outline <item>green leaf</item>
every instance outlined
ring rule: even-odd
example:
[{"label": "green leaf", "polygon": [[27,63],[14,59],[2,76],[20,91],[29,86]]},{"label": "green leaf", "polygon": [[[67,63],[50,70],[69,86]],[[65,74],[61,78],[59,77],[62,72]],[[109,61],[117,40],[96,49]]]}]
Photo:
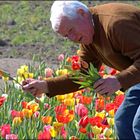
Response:
[{"label": "green leaf", "polygon": [[76,83],[86,87],[90,86],[91,84],[87,82],[85,82],[73,81]]},{"label": "green leaf", "polygon": [[25,93],[26,97],[30,98],[32,100],[36,98],[30,93],[26,93],[26,95]]},{"label": "green leaf", "polygon": [[[94,67],[92,63],[90,63],[90,66],[87,72],[87,74],[80,72],[79,71],[78,75],[72,77],[73,80],[76,80],[74,82],[82,86],[79,87],[81,88],[87,88],[88,87],[92,89],[93,87],[94,82],[95,82],[99,79],[101,78],[99,74],[98,73],[97,69]],[[82,81],[77,81],[80,79],[82,79]]]}]

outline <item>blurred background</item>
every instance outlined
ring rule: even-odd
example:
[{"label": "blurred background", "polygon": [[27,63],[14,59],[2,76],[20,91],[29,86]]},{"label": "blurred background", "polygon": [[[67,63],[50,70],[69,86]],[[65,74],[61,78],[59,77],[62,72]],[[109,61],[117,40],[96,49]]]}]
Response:
[{"label": "blurred background", "polygon": [[[16,68],[14,67],[19,63],[23,63],[27,61],[27,62],[31,60],[35,57],[41,61],[45,61],[48,65],[52,66],[53,65],[57,65],[57,61],[56,61],[59,54],[63,53],[64,55],[66,54],[71,55],[76,54],[76,52],[78,48],[78,44],[76,44],[59,36],[55,33],[52,30],[49,18],[50,16],[50,9],[53,2],[54,1],[0,1],[0,67],[1,67],[5,66],[4,69],[8,69],[6,67],[10,67],[12,64],[12,68]],[[91,6],[95,6],[100,4],[107,3],[111,2],[112,1],[104,1],[102,0],[98,1],[94,1],[91,0],[87,1],[81,1],[87,5]],[[130,3],[138,6],[140,5],[140,1],[116,1],[116,0],[112,2],[116,2]],[[7,64],[10,63],[9,65]]]}]

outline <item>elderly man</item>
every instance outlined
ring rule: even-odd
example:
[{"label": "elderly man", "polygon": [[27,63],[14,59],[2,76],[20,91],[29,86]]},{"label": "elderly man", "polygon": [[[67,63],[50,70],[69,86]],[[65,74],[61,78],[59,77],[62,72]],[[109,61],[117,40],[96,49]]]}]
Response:
[{"label": "elderly man", "polygon": [[[102,63],[107,65],[120,71],[120,73],[115,76],[112,76],[98,80],[93,86],[94,86],[95,91],[103,95],[105,94],[110,95],[120,89],[125,91],[127,90],[125,99],[124,101],[118,110],[115,117],[115,121],[117,134],[119,139],[140,139],[140,106],[139,108],[140,100],[140,9],[137,8],[131,5],[118,3],[111,3],[88,8],[87,6],[80,2],[76,1],[55,1],[52,6],[51,11],[51,16],[50,18],[53,30],[63,36],[75,42],[80,43],[80,50],[81,48],[80,58],[88,63],[93,63],[95,67],[99,69]],[[79,85],[74,83],[68,76],[59,76],[61,77],[52,78],[45,81],[36,80],[26,81],[23,87],[24,90],[30,92],[35,96],[37,96],[43,92],[44,92],[50,97],[54,96],[58,94],[65,94],[74,91],[78,90]]]}]

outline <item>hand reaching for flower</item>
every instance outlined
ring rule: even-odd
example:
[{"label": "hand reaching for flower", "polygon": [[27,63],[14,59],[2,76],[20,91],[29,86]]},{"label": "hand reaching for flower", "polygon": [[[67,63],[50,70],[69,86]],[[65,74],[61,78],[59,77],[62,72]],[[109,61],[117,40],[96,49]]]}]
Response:
[{"label": "hand reaching for flower", "polygon": [[28,79],[24,81],[23,81],[22,85],[23,85],[22,89],[26,92],[30,92],[33,96],[37,97],[41,97],[43,93],[46,93],[47,91],[47,82],[44,80],[38,80],[32,79]]},{"label": "hand reaching for flower", "polygon": [[102,95],[106,95],[110,96],[111,95],[120,89],[121,89],[121,87],[120,83],[116,77],[114,76],[108,76],[110,77],[102,78],[100,79],[95,82],[93,87],[94,87],[95,92],[98,93]]}]

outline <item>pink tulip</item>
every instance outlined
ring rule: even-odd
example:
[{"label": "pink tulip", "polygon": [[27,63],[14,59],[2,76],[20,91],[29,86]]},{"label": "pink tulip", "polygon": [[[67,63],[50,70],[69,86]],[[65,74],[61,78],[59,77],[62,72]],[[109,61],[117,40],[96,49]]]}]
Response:
[{"label": "pink tulip", "polygon": [[105,134],[100,134],[98,135],[99,139],[105,140],[107,138],[103,135]]},{"label": "pink tulip", "polygon": [[80,103],[76,105],[75,108],[75,112],[81,117],[83,117],[87,115],[88,113],[88,109],[82,104]]},{"label": "pink tulip", "polygon": [[43,129],[43,131],[48,132],[50,131],[51,126],[49,125],[45,125]]},{"label": "pink tulip", "polygon": [[63,61],[64,59],[64,54],[60,54],[58,57],[59,62],[60,61]]},{"label": "pink tulip", "polygon": [[19,117],[20,117],[20,112],[15,110],[11,110],[11,114],[12,118]]},{"label": "pink tulip", "polygon": [[9,124],[5,124],[0,127],[1,133],[1,135],[4,139],[6,136],[6,135],[11,133],[10,125]]},{"label": "pink tulip", "polygon": [[46,110],[50,108],[50,105],[47,103],[44,104],[44,109]]},{"label": "pink tulip", "polygon": [[68,138],[67,137],[67,133],[63,125],[61,128],[61,135],[63,138],[64,139]]},{"label": "pink tulip", "polygon": [[45,76],[46,78],[54,76],[53,75],[53,70],[50,68],[46,68],[45,71]]},{"label": "pink tulip", "polygon": [[7,134],[6,136],[6,140],[18,140],[18,136],[15,134]]},{"label": "pink tulip", "polygon": [[43,80],[43,77],[42,76],[38,76],[38,80]]},{"label": "pink tulip", "polygon": [[40,114],[40,113],[41,112],[38,111],[34,112],[34,116],[33,114],[34,118],[38,118]]}]

